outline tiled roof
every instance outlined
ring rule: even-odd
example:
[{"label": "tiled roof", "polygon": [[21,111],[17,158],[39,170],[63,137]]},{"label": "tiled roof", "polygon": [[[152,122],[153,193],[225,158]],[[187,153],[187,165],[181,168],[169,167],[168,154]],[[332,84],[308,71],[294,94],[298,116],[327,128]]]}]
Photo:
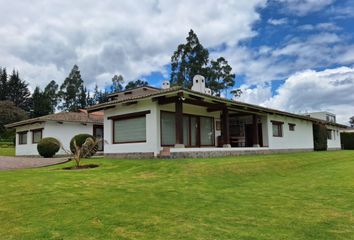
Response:
[{"label": "tiled roof", "polygon": [[84,111],[80,110],[79,112],[62,112],[48,115],[30,119],[5,125],[5,127],[10,128],[26,125],[39,122],[53,121],[62,122],[73,122],[86,123],[103,124],[103,113],[101,112],[97,112],[89,113],[89,115],[85,109]]},{"label": "tiled roof", "polygon": [[177,87],[173,87],[166,89],[160,89],[159,91],[151,92],[147,92],[146,94],[142,95],[131,96],[123,99],[118,99],[107,102],[89,107],[87,110],[91,112],[101,110],[108,108],[117,104],[145,99],[152,97],[164,96],[170,93],[184,92],[187,93],[200,96],[204,98],[208,98],[213,100],[227,104],[229,106],[233,106],[237,108],[260,112],[275,114],[296,118],[314,122],[332,125],[338,126],[343,128],[347,128],[347,126],[340,124],[336,123],[332,123],[307,116],[292,113],[278,110],[241,102],[210,95],[202,93],[176,86]]}]

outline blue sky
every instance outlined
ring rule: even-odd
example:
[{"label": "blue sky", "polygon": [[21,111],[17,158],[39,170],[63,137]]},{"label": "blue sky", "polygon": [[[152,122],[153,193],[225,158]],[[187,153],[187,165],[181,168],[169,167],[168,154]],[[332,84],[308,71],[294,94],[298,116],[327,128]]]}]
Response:
[{"label": "blue sky", "polygon": [[169,78],[169,66],[170,58],[177,45],[184,42],[190,28],[197,33],[202,44],[209,49],[211,58],[224,57],[229,61],[236,75],[236,88],[241,88],[244,93],[238,100],[297,113],[326,110],[336,113],[340,122],[346,123],[354,113],[353,100],[354,102],[354,40],[353,36],[354,10],[354,1],[348,0],[270,0],[220,1],[207,0],[199,1],[180,1],[164,0],[128,1],[108,0],[102,1],[86,0],[76,1],[54,0],[50,1],[36,0],[29,2],[0,0],[0,6],[2,10],[0,30],[0,66],[18,69],[23,78],[29,82],[32,89],[36,86],[44,87],[52,78],[61,84],[74,64],[78,64],[86,85],[92,90],[96,84],[103,89],[109,84],[114,74],[122,74],[127,82],[138,79],[144,79],[154,86],[160,86],[162,80]]}]

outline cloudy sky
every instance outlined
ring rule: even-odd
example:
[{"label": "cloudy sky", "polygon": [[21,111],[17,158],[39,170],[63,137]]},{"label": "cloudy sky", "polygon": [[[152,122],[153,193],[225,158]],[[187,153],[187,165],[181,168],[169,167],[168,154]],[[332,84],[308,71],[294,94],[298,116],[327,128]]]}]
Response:
[{"label": "cloudy sky", "polygon": [[32,89],[36,86],[43,86],[53,79],[60,83],[65,79],[74,64],[78,64],[86,84],[91,90],[97,83],[102,89],[109,84],[114,74],[122,74],[127,81],[138,79],[148,80],[151,85],[160,86],[163,79],[168,79],[170,57],[178,44],[184,42],[188,32],[191,28],[197,33],[202,44],[210,50],[212,57],[224,56],[231,64],[237,76],[235,88],[241,87],[245,93],[239,100],[298,113],[324,110],[336,113],[340,122],[347,123],[349,116],[354,115],[354,0],[295,0],[195,1],[153,0],[149,1],[87,0],[76,1],[56,0],[34,0],[30,1],[0,0],[0,66],[18,69],[22,78],[29,82]]}]

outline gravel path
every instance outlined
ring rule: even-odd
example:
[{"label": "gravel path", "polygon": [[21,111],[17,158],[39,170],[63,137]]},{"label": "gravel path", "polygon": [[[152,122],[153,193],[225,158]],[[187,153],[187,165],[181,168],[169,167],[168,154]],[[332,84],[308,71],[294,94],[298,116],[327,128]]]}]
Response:
[{"label": "gravel path", "polygon": [[53,165],[66,162],[68,158],[42,158],[22,157],[12,157],[0,156],[0,170],[20,169],[27,168],[31,168],[47,166]]}]

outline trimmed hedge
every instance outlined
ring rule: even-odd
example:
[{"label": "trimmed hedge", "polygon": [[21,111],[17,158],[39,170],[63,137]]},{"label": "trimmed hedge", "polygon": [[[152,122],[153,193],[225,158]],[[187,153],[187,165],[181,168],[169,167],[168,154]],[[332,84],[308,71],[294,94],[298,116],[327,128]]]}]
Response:
[{"label": "trimmed hedge", "polygon": [[46,137],[48,138],[43,138],[37,145],[37,150],[39,154],[43,157],[48,158],[52,157],[59,151],[60,147],[60,143],[56,138],[50,137]]},{"label": "trimmed hedge", "polygon": [[[87,138],[91,138],[95,140],[95,139],[92,135],[88,134],[78,134],[71,139],[70,144],[70,149],[72,153],[75,153],[74,140],[75,138],[76,142],[76,145],[79,147],[81,147],[85,142]],[[98,145],[96,145],[92,150],[89,156],[86,157],[88,157],[93,156],[98,150]]]},{"label": "trimmed hedge", "polygon": [[313,124],[313,128],[314,146],[314,150],[317,151],[326,151],[328,147],[327,142],[327,129],[325,125],[321,124]]},{"label": "trimmed hedge", "polygon": [[342,148],[348,150],[354,150],[354,133],[352,132],[342,132],[341,135],[341,140]]}]

